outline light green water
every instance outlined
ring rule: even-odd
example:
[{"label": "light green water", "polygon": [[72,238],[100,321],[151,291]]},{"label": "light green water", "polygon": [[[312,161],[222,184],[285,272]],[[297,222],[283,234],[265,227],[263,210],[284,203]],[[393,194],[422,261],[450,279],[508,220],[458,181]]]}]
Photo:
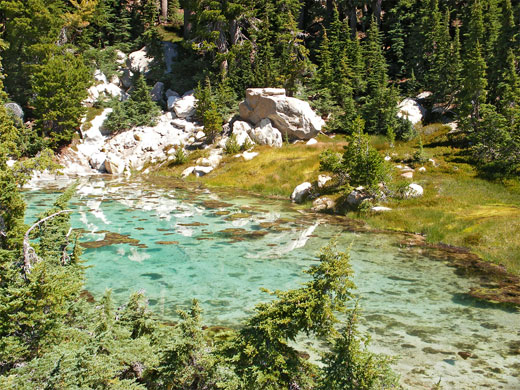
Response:
[{"label": "light green water", "polygon": [[[84,229],[83,240],[87,246],[83,256],[92,267],[87,272],[87,289],[97,298],[110,287],[117,302],[124,303],[132,291],[144,290],[153,310],[163,318],[175,318],[176,309],[189,307],[191,300],[196,297],[203,307],[205,322],[209,325],[239,326],[257,303],[268,298],[259,288],[290,290],[306,279],[302,271],[315,261],[317,251],[335,237],[341,250],[351,247],[351,260],[364,317],[364,329],[372,335],[372,349],[401,357],[395,368],[401,373],[405,387],[412,389],[428,389],[440,379],[445,389],[520,389],[520,313],[476,301],[465,294],[477,280],[457,276],[452,268],[441,262],[430,260],[419,251],[399,246],[400,236],[351,232],[346,225],[333,224],[328,218],[296,212],[289,203],[234,194],[212,193],[202,189],[166,188],[139,181],[107,181],[92,179],[81,184],[71,206],[76,210],[72,219],[73,227]],[[58,183],[48,183],[47,190],[26,192],[29,220],[52,204],[58,193],[51,188]],[[127,243],[102,242],[106,235],[105,231],[116,240],[125,235]],[[464,360],[458,352],[470,352],[473,356]]]}]

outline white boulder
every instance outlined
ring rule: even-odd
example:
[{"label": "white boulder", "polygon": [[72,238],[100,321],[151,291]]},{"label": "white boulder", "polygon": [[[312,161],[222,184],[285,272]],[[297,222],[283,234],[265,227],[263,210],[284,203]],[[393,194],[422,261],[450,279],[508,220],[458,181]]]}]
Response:
[{"label": "white boulder", "polygon": [[253,130],[251,125],[247,122],[241,121],[235,121],[233,125],[233,132],[232,132],[238,144],[238,145],[242,146],[246,143],[253,143],[252,139],[250,138],[249,133]]},{"label": "white boulder", "polygon": [[94,73],[94,80],[95,80],[104,84],[108,83],[108,81],[106,77],[102,71],[98,69],[96,69]]},{"label": "white boulder", "polygon": [[92,168],[99,171],[105,171],[105,166],[106,154],[102,152],[99,152],[92,154],[89,159],[89,162]]},{"label": "white boulder", "polygon": [[329,210],[333,210],[335,207],[335,202],[331,198],[325,197],[321,197],[313,201],[313,205],[312,210],[316,212],[324,211]]},{"label": "white boulder", "polygon": [[292,202],[300,203],[304,201],[308,196],[309,195],[312,188],[312,184],[308,182],[304,182],[296,187],[291,195],[291,198]]},{"label": "white boulder", "polygon": [[328,182],[332,180],[333,179],[329,176],[325,175],[319,175],[318,177],[317,184],[320,189],[324,187]]},{"label": "white boulder", "polygon": [[193,172],[197,177],[200,177],[205,175],[209,173],[214,170],[214,168],[210,166],[195,166]]},{"label": "white boulder", "polygon": [[310,146],[315,145],[319,142],[314,138],[312,138],[306,142],[306,145]]},{"label": "white boulder", "polygon": [[380,206],[376,206],[371,208],[371,211],[376,212],[387,212],[392,210],[391,208]]},{"label": "white boulder", "polygon": [[272,122],[266,118],[259,122],[258,126],[250,131],[249,135],[254,142],[261,145],[267,145],[277,147],[281,147],[283,142],[282,139],[282,135],[280,131],[273,127]]},{"label": "white boulder", "polygon": [[187,168],[181,173],[181,177],[184,178],[188,177],[190,175],[194,172],[195,168],[196,167],[190,167],[188,168]]},{"label": "white boulder", "polygon": [[187,118],[192,117],[195,113],[196,98],[192,95],[188,95],[176,101],[173,105],[173,109],[175,113],[178,118]]},{"label": "white boulder", "polygon": [[241,155],[245,161],[249,161],[253,159],[254,158],[260,154],[257,152],[248,152],[246,151],[241,154]]},{"label": "white boulder", "polygon": [[426,110],[416,100],[409,98],[407,98],[400,102],[398,107],[399,111],[397,115],[398,117],[406,119],[414,125],[422,121],[426,114]]},{"label": "white boulder", "polygon": [[146,47],[144,47],[137,51],[130,53],[126,62],[127,67],[129,68],[131,72],[136,73],[140,73],[144,74],[150,71],[151,64],[154,59],[148,56],[148,51]]},{"label": "white boulder", "polygon": [[246,99],[239,106],[240,117],[245,120],[257,125],[264,119],[270,119],[274,127],[279,130],[282,134],[287,134],[290,138],[303,139],[309,139],[317,135],[321,130],[325,123],[320,117],[315,114],[308,103],[298,99],[286,96],[285,89],[267,88],[252,88],[246,90]]},{"label": "white boulder", "polygon": [[423,196],[424,192],[424,191],[423,187],[417,184],[413,183],[411,184],[410,184],[405,192],[405,197],[408,198],[412,198],[419,197]]}]

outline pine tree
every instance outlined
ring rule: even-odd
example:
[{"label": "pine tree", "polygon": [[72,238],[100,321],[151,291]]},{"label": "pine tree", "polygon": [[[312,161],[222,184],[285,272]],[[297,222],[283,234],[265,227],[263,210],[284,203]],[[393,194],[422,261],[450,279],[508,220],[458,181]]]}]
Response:
[{"label": "pine tree", "polygon": [[466,36],[463,66],[461,74],[461,89],[458,94],[458,112],[464,126],[469,129],[477,130],[480,117],[480,107],[486,102],[487,90],[488,84],[486,74],[487,67],[481,42],[484,36],[484,27],[482,11],[480,0],[474,0],[467,17],[468,23]]},{"label": "pine tree", "polygon": [[362,111],[368,133],[386,134],[389,126],[396,127],[397,101],[397,90],[388,86],[387,65],[384,57],[382,51],[380,35],[377,24],[373,21],[367,35],[367,40],[364,47],[364,51],[366,63],[366,72],[367,88],[366,95],[363,100]]},{"label": "pine tree", "polygon": [[79,128],[81,117],[86,111],[81,102],[87,98],[87,89],[91,82],[90,74],[81,57],[77,57],[70,53],[53,56],[42,66],[39,72],[33,75],[31,85],[35,95],[33,102],[35,115],[38,117],[37,126],[43,136],[51,136],[51,143],[55,146],[71,140],[75,131]]},{"label": "pine tree", "polygon": [[449,75],[453,59],[451,55],[451,39],[449,31],[450,19],[449,11],[447,11],[444,16],[443,23],[439,25],[438,31],[435,32],[435,37],[436,45],[432,60],[432,66],[430,78],[430,85],[428,89],[432,91],[434,102],[441,103],[449,101],[449,96],[452,91],[452,85],[450,85],[450,78],[446,76]]}]

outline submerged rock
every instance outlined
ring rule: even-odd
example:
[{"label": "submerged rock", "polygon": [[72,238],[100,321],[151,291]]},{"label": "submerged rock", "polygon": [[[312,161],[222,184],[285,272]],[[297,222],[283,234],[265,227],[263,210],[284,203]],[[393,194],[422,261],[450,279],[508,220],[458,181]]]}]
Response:
[{"label": "submerged rock", "polygon": [[313,205],[312,210],[316,212],[331,211],[335,208],[336,205],[334,200],[330,198],[326,197],[321,197],[313,201]]}]

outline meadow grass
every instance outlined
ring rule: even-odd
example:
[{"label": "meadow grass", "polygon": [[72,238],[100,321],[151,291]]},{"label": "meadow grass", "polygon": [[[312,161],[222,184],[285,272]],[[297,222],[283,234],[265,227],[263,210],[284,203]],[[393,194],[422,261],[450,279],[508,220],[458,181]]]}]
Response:
[{"label": "meadow grass", "polygon": [[[392,149],[384,137],[373,137],[373,144],[381,153],[392,157],[391,165],[406,164],[416,168],[412,182],[422,185],[425,191],[423,197],[412,199],[388,199],[383,206],[391,207],[392,211],[381,214],[349,212],[347,216],[364,219],[371,226],[376,228],[423,234],[429,243],[441,243],[468,248],[487,261],[503,265],[513,274],[520,274],[520,183],[514,179],[508,182],[489,181],[479,177],[474,167],[469,163],[464,150],[451,146],[445,126],[437,124],[421,128],[425,156],[436,161],[419,164],[413,161],[414,154],[418,149],[418,141],[397,142]],[[189,177],[189,181],[201,182],[209,187],[232,187],[266,195],[288,198],[296,186],[306,181],[314,182],[319,174],[319,154],[328,147],[340,152],[345,141],[343,136],[332,137],[318,136],[318,145],[310,146],[301,143],[275,148],[258,146],[254,149],[261,154],[248,162],[228,155],[216,170],[201,178]],[[199,152],[190,157],[190,161],[182,166],[162,168],[157,174],[169,176],[177,176],[203,154]],[[400,175],[400,171],[394,167],[390,185],[405,181]],[[417,169],[423,165],[427,172],[419,173]]]}]

